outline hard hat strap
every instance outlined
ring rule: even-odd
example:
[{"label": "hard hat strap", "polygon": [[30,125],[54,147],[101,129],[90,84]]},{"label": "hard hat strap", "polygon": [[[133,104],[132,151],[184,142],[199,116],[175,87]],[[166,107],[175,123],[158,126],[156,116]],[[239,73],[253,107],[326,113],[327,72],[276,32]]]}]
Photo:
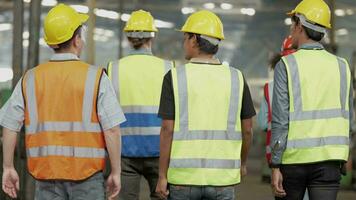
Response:
[{"label": "hard hat strap", "polygon": [[316,25],[312,23],[308,22],[304,15],[298,14],[296,14],[296,17],[298,17],[302,25],[313,30],[318,32],[323,33],[325,34],[326,32],[326,28]]},{"label": "hard hat strap", "polygon": [[203,35],[200,35],[200,37],[208,41],[212,44],[216,46],[217,45],[220,43],[220,40],[215,38]]},{"label": "hard hat strap", "polygon": [[138,38],[151,38],[155,37],[155,32],[145,32],[141,31],[137,32],[133,31],[134,32],[125,32],[125,34],[127,37]]}]

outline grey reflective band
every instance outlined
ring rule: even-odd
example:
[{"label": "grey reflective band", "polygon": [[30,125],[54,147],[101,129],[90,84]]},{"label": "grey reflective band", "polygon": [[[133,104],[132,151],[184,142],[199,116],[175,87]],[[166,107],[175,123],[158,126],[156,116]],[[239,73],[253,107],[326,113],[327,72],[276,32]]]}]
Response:
[{"label": "grey reflective band", "polygon": [[187,133],[177,132],[174,133],[174,140],[178,141],[181,140],[229,140],[233,141],[234,140],[238,140],[238,141],[242,139],[241,132],[231,132],[227,131],[207,130],[192,130]]},{"label": "grey reflective band", "polygon": [[27,108],[28,110],[30,123],[28,127],[36,127],[38,122],[38,118],[36,92],[35,82],[34,69],[32,69],[28,71],[26,86]]},{"label": "grey reflective band", "polygon": [[304,139],[288,140],[287,143],[287,149],[295,149],[306,148],[317,147],[321,147],[329,145],[349,145],[349,138],[346,136],[328,136],[330,137],[311,138]]},{"label": "grey reflective band", "polygon": [[241,133],[235,131],[237,120],[237,115],[239,108],[240,83],[237,70],[230,67],[231,81],[231,92],[229,108],[228,114],[227,131],[217,130],[188,130],[188,102],[186,70],[186,66],[181,66],[176,68],[177,74],[178,89],[179,103],[179,114],[180,112],[179,121],[180,126],[179,128],[179,132],[175,132],[174,136],[174,140],[211,140],[215,138],[222,140],[224,137],[228,140],[241,140]]},{"label": "grey reflective band", "polygon": [[30,126],[26,126],[26,134],[34,134],[42,132],[51,132],[49,131],[58,132],[69,132],[73,131],[74,132],[86,132],[101,133],[102,128],[101,128],[100,124],[96,123],[87,123],[85,124],[81,122],[41,122],[43,123],[38,123]]},{"label": "grey reflective band", "polygon": [[94,95],[96,79],[96,75],[98,71],[98,70],[96,67],[92,66],[90,66],[87,73],[87,77],[86,79],[84,92],[82,110],[82,119],[83,123],[88,123],[88,125],[91,121],[94,98]]},{"label": "grey reflective band", "polygon": [[312,120],[319,119],[325,119],[336,118],[341,117],[347,119],[349,118],[349,113],[346,109],[347,93],[347,67],[345,62],[339,58],[338,59],[339,68],[340,74],[340,99],[341,109],[332,109],[314,110],[304,111],[303,108],[301,92],[301,85],[299,76],[298,65],[295,57],[293,54],[285,57],[289,68],[292,87],[293,92],[294,112],[290,112],[290,121]]},{"label": "grey reflective band", "polygon": [[239,169],[241,164],[240,165],[240,160],[224,159],[202,159],[192,158],[176,159],[172,159],[171,157],[169,168],[203,168],[222,169]]},{"label": "grey reflective band", "polygon": [[296,15],[299,19],[302,25],[304,25],[306,27],[318,32],[323,33],[325,34],[326,32],[326,28],[323,27],[312,23],[307,20],[303,15],[297,14]]},{"label": "grey reflective band", "polygon": [[158,113],[159,107],[157,106],[140,106],[134,105],[136,106],[122,106],[122,109],[124,113],[141,113],[156,114]]},{"label": "grey reflective band", "polygon": [[338,62],[339,66],[340,76],[340,87],[341,85],[340,92],[340,98],[341,106],[342,110],[346,110],[347,92],[347,68],[346,64],[341,58],[337,57]]},{"label": "grey reflective band", "polygon": [[111,68],[111,81],[115,92],[117,96],[118,101],[120,102],[119,85],[119,61],[114,61],[113,63],[112,61]]},{"label": "grey reflective band", "polygon": [[43,146],[41,147],[28,148],[27,151],[27,155],[29,158],[33,158],[51,156],[62,156],[66,157],[87,158],[105,158],[106,154],[106,152],[104,148],[95,148],[81,147],[61,146]]},{"label": "grey reflective band", "polygon": [[293,121],[309,120],[318,119],[328,119],[341,117],[347,119],[349,118],[349,112],[345,110],[335,109],[329,109],[325,110],[316,110],[310,111],[294,112],[290,113],[290,120]]},{"label": "grey reflective band", "polygon": [[134,31],[130,32],[125,32],[125,34],[127,37],[138,38],[151,38],[155,37],[155,32],[149,32],[139,31],[135,32],[137,31]]},{"label": "grey reflective band", "polygon": [[35,89],[35,76],[33,70],[28,70],[28,76],[26,82],[26,94],[27,104],[29,115],[30,124],[26,126],[26,134],[35,134],[41,132],[51,132],[49,131],[58,132],[68,132],[72,131],[77,132],[96,132],[101,133],[102,129],[99,123],[92,123],[91,120],[93,110],[92,110],[94,98],[96,78],[98,70],[99,69],[91,65],[88,69],[84,92],[83,100],[82,115],[82,122],[71,122],[53,121],[49,121],[38,123],[38,113],[36,96]]},{"label": "grey reflective band", "polygon": [[172,61],[164,60],[164,64],[165,70],[164,74],[165,74],[170,70],[173,68],[173,64]]},{"label": "grey reflective band", "polygon": [[186,66],[179,66],[181,67],[177,67],[177,78],[178,86],[179,106],[179,122],[180,126],[179,128],[181,133],[187,133],[188,131],[188,102],[187,85],[186,70]]},{"label": "grey reflective band", "polygon": [[239,102],[239,98],[240,90],[239,92],[240,84],[238,77],[238,72],[237,70],[230,67],[229,66],[231,78],[231,84],[230,101],[228,113],[228,116],[227,129],[230,133],[235,131],[235,128],[237,120],[237,115],[239,108],[238,109]]},{"label": "grey reflective band", "polygon": [[161,127],[120,127],[120,131],[122,136],[137,135],[159,135],[160,133]]}]

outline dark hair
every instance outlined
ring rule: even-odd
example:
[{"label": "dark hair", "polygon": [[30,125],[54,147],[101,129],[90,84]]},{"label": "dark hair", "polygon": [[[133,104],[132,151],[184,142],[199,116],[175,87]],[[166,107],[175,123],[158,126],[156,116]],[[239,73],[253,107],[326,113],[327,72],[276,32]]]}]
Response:
[{"label": "dark hair", "polygon": [[211,44],[208,40],[201,38],[199,34],[189,33],[187,33],[190,40],[195,34],[197,41],[199,50],[204,53],[209,54],[213,54],[213,55],[217,53],[220,46]]},{"label": "dark hair", "polygon": [[269,64],[271,69],[274,70],[275,67],[280,60],[281,60],[282,56],[280,53],[277,53],[273,54],[271,58],[269,60]]},{"label": "dark hair", "polygon": [[136,49],[136,50],[141,48],[141,47],[152,39],[153,38],[138,38],[128,37],[129,42],[131,42],[134,49]]},{"label": "dark hair", "polygon": [[[321,41],[325,34],[320,32],[318,32],[307,27],[303,25],[302,26],[305,31],[307,36],[314,41],[318,41],[317,42]],[[300,22],[300,21],[298,17],[294,16],[293,15],[292,19],[296,24],[297,26]],[[319,26],[321,25],[315,24],[313,25]]]},{"label": "dark hair", "polygon": [[71,46],[71,43],[76,36],[79,35],[80,37],[81,31],[81,27],[83,26],[79,26],[74,32],[72,37],[70,39],[63,43],[57,45],[58,47],[59,48],[55,48],[54,51],[57,52],[67,49]]}]

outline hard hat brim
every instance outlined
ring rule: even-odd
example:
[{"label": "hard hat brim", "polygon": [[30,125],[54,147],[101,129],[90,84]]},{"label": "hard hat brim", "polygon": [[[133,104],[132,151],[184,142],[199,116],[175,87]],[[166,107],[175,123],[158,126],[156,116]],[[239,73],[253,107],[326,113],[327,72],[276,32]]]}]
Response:
[{"label": "hard hat brim", "polygon": [[217,38],[217,37],[213,35],[209,35],[197,32],[192,31],[188,31],[181,29],[175,29],[176,31],[186,33],[192,33],[197,34],[204,35],[215,38],[222,40],[226,39],[223,37]]},{"label": "hard hat brim", "polygon": [[85,23],[89,18],[89,15],[81,13],[78,13],[78,19],[81,24]]}]

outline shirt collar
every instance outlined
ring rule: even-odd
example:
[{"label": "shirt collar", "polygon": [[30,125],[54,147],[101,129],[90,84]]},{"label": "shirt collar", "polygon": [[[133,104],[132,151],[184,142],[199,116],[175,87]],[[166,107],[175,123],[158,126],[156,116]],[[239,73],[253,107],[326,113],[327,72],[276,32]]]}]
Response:
[{"label": "shirt collar", "polygon": [[53,54],[50,60],[53,61],[60,61],[75,60],[79,60],[78,56],[72,53],[56,53],[54,54]]},{"label": "shirt collar", "polygon": [[192,63],[201,64],[209,64],[220,65],[221,63],[219,59],[215,58],[193,58],[189,61]]},{"label": "shirt collar", "polygon": [[324,49],[323,45],[317,42],[312,42],[314,43],[308,43],[301,45],[302,46],[298,48],[301,49],[305,49],[309,50],[313,49],[314,50],[322,50]]},{"label": "shirt collar", "polygon": [[146,48],[142,48],[135,50],[137,49],[131,48],[129,52],[129,55],[152,55],[152,53],[151,49]]}]

